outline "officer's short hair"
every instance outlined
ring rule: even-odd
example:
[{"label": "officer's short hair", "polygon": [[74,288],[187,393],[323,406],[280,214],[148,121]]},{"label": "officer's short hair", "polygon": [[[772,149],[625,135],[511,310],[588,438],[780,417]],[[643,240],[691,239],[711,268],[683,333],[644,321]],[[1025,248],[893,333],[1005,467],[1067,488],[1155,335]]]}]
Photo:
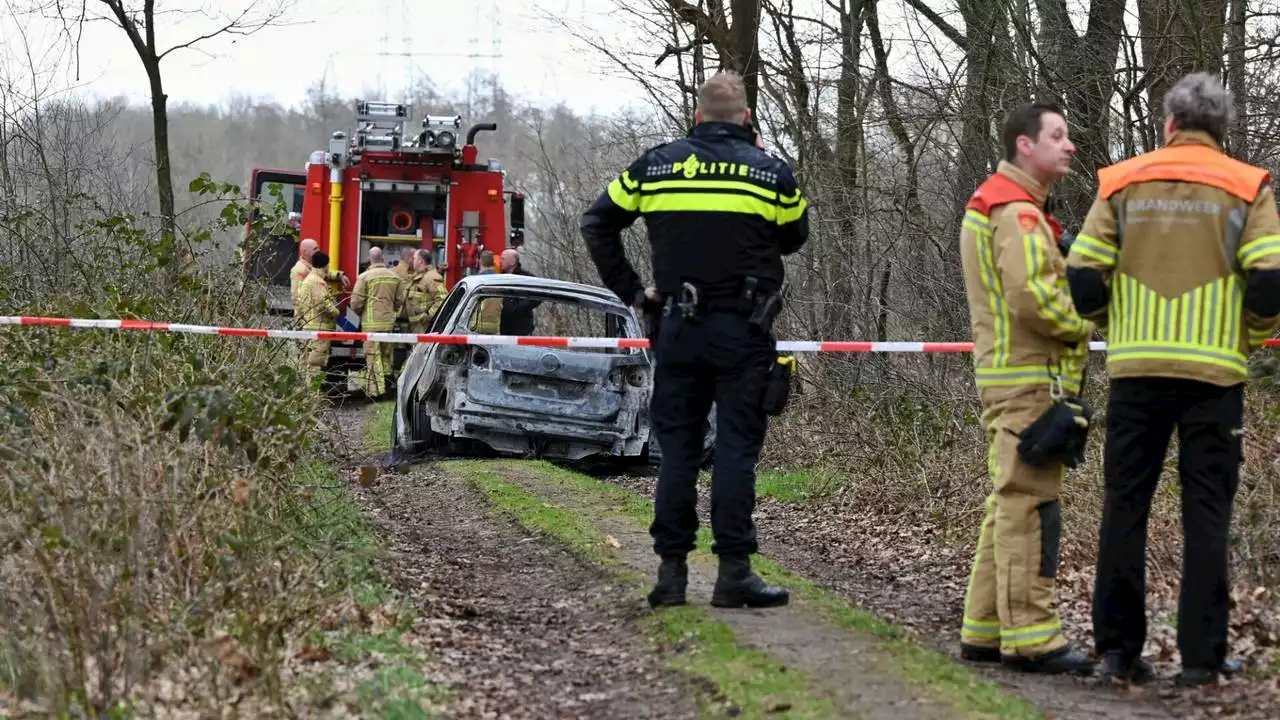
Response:
[{"label": "officer's short hair", "polygon": [[1002,137],[1006,161],[1012,162],[1015,158],[1017,153],[1017,137],[1024,135],[1034,138],[1038,138],[1042,127],[1042,116],[1050,113],[1060,115],[1064,114],[1058,105],[1048,102],[1034,102],[1020,105],[1010,112],[1004,123]]},{"label": "officer's short hair", "polygon": [[741,122],[744,113],[748,110],[745,85],[740,75],[734,71],[726,70],[718,73],[705,81],[699,89],[697,102],[704,121]]},{"label": "officer's short hair", "polygon": [[1224,139],[1227,129],[1235,120],[1233,97],[1217,78],[1207,73],[1198,72],[1184,76],[1167,91],[1163,99],[1163,109],[1166,117],[1173,116],[1175,128],[1181,130],[1197,130],[1209,133],[1221,144]]}]

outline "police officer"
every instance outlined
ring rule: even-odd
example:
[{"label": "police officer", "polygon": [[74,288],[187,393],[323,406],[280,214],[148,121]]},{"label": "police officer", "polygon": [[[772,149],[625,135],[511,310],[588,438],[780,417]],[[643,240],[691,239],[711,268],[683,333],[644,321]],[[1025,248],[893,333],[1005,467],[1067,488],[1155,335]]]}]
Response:
[{"label": "police officer", "polygon": [[1098,171],[1099,192],[1069,255],[1071,289],[1079,309],[1108,327],[1108,375],[1110,383],[1104,464],[1105,492],[1094,595],[1094,636],[1104,675],[1120,682],[1151,680],[1151,667],[1139,658],[1145,641],[1145,559],[1147,518],[1174,427],[1178,429],[1185,554],[1178,615],[1178,643],[1183,667],[1178,682],[1190,685],[1215,682],[1219,673],[1239,672],[1241,663],[1226,658],[1228,627],[1228,534],[1242,453],[1243,396],[1248,354],[1275,331],[1280,313],[1280,222],[1268,172],[1228,157],[1220,150],[1233,108],[1232,98],[1213,76],[1197,72],[1180,79],[1164,97],[1166,147]]},{"label": "police officer", "polygon": [[967,660],[999,662],[1030,672],[1088,674],[1096,663],[1068,645],[1054,602],[1061,523],[1059,496],[1065,470],[1065,458],[1027,459],[1020,449],[1046,416],[1052,418],[1060,397],[1078,394],[1093,324],[1082,319],[1072,305],[1057,223],[1044,210],[1052,183],[1067,174],[1074,152],[1063,114],[1053,105],[1027,104],[1013,110],[1003,128],[1004,157],[995,174],[980,185],[967,205],[960,236],[961,259],[973,335],[976,382],[989,441],[988,465],[992,482],[965,601],[961,633],[961,655]]},{"label": "police officer", "polygon": [[[688,137],[651,148],[615,178],[582,218],[581,232],[604,284],[629,304],[644,308],[659,325],[654,333],[655,372],[650,424],[663,454],[651,528],[655,551],[662,559],[657,583],[648,597],[651,606],[684,604],[687,579],[686,555],[694,548],[698,523],[696,479],[703,450],[704,423],[715,401],[718,434],[712,480],[712,549],[721,562],[711,604],[723,607],[769,607],[788,603],[788,591],[770,586],[751,570],[749,556],[757,551],[757,534],[753,523],[755,466],[766,435],[767,417],[762,401],[768,376],[778,360],[771,325],[779,305],[784,274],[782,256],[796,252],[808,239],[807,204],[788,165],[757,148],[742,79],[735,73],[722,71],[699,88],[696,124]],[[657,287],[647,289],[625,256],[620,233],[642,215],[646,219]]]}]

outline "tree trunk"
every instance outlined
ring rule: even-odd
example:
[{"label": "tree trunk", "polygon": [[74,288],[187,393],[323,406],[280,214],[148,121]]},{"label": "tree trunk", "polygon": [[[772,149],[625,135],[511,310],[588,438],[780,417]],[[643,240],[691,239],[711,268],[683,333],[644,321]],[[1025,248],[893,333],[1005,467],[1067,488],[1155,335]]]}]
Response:
[{"label": "tree trunk", "polygon": [[1042,67],[1040,71],[1042,89],[1064,106],[1077,156],[1076,174],[1066,179],[1055,191],[1057,205],[1055,212],[1067,227],[1079,227],[1093,201],[1096,170],[1112,162],[1110,151],[1110,100],[1115,88],[1114,70],[1122,31],[1125,0],[1095,0],[1091,2],[1085,35],[1081,39],[1073,29],[1064,0],[1037,0],[1042,18],[1040,48]]},{"label": "tree trunk", "polygon": [[[960,0],[959,7],[965,24],[966,74],[965,92],[961,110],[962,135],[957,158],[957,179],[952,214],[957,234],[959,219],[968,200],[977,187],[993,170],[999,158],[992,141],[992,121],[1002,115],[1003,108],[997,107],[994,99],[1009,82],[1008,72],[1014,65],[1008,34],[1008,26],[1003,0]],[[958,248],[952,260],[958,261]]]},{"label": "tree trunk", "polygon": [[151,101],[153,121],[154,146],[156,165],[158,197],[162,231],[164,235],[176,238],[175,199],[172,178],[168,131],[167,102],[158,65],[148,64],[147,71],[150,81]]},{"label": "tree trunk", "polygon": [[1138,0],[1139,29],[1143,40],[1143,63],[1149,76],[1147,97],[1150,111],[1149,122],[1157,127],[1162,126],[1164,96],[1172,85],[1184,75],[1197,71],[1221,74],[1223,61],[1223,34],[1228,0]]},{"label": "tree trunk", "polygon": [[1228,151],[1235,157],[1247,161],[1251,158],[1247,130],[1248,91],[1247,84],[1245,43],[1246,39],[1245,24],[1247,0],[1231,0],[1229,21],[1227,29],[1228,41],[1226,51],[1228,63],[1226,70],[1227,87],[1233,93],[1235,106],[1235,122],[1229,132]]},{"label": "tree trunk", "polygon": [[759,23],[761,8],[760,0],[732,0],[733,23],[731,31],[734,69],[742,74],[746,91],[747,104],[754,118],[756,113],[759,82]]}]

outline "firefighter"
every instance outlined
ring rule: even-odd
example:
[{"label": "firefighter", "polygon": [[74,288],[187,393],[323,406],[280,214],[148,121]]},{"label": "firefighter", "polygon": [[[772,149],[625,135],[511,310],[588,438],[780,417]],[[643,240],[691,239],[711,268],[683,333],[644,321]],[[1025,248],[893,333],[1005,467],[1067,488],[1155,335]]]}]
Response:
[{"label": "firefighter", "polygon": [[401,300],[408,323],[410,333],[421,334],[426,332],[446,295],[443,278],[431,265],[426,250],[419,250],[413,254],[413,273],[408,281],[401,288]]},{"label": "firefighter", "polygon": [[[503,299],[492,297],[481,300],[469,323],[470,331],[480,334],[498,334],[500,330]],[[497,274],[498,270],[495,254],[491,251],[486,249],[481,251],[478,255],[478,275]]]},{"label": "firefighter", "polygon": [[[385,265],[381,248],[374,247],[369,250],[369,264],[367,269],[358,276],[351,298],[351,308],[361,316],[361,331],[366,332],[388,332],[393,329],[395,320],[399,312],[400,280],[396,273]],[[378,399],[387,392],[387,378],[392,372],[392,345],[378,341],[365,341],[364,346],[366,364],[364,390],[370,399]]]},{"label": "firefighter", "polygon": [[1145,641],[1145,554],[1147,517],[1173,431],[1177,426],[1185,551],[1178,615],[1178,644],[1183,667],[1177,681],[1195,686],[1241,670],[1241,662],[1226,657],[1228,630],[1228,536],[1243,447],[1243,391],[1249,353],[1275,332],[1280,311],[1280,223],[1269,172],[1231,158],[1221,151],[1225,133],[1232,123],[1233,99],[1216,78],[1197,72],[1179,80],[1163,98],[1165,147],[1098,171],[1098,194],[1068,257],[1071,289],[1078,308],[1107,328],[1109,393],[1104,458],[1105,493],[1096,572],[1093,618],[1096,650],[1108,679],[1141,683],[1152,679],[1151,666],[1139,657]]},{"label": "firefighter", "polygon": [[407,283],[415,270],[414,265],[414,257],[416,253],[413,248],[407,247],[402,249],[401,254],[401,259],[394,268],[394,272],[402,284]]},{"label": "firefighter", "polygon": [[[784,274],[782,256],[798,251],[808,238],[808,205],[787,163],[757,148],[742,78],[727,70],[707,80],[699,90],[696,125],[687,137],[648,149],[616,178],[582,216],[581,233],[604,284],[626,303],[646,309],[656,360],[650,422],[662,455],[651,534],[660,563],[657,582],[647,598],[653,607],[684,604],[687,581],[687,554],[695,548],[697,480],[703,450],[704,424],[715,402],[718,433],[712,480],[712,550],[720,559],[711,604],[722,607],[774,607],[788,603],[788,590],[770,585],[751,570],[750,555],[757,552],[757,531],[753,522],[755,470],[768,422],[767,389],[778,359],[771,325],[780,307]],[[625,255],[620,233],[643,215],[649,232],[656,286],[647,289]]]},{"label": "firefighter", "polygon": [[302,240],[299,245],[297,261],[290,271],[291,297],[291,303],[293,307],[297,307],[298,300],[297,296],[299,287],[308,276],[313,268],[311,261],[314,254],[318,249],[318,243],[313,239],[308,238]]},{"label": "firefighter", "polygon": [[962,658],[984,662],[1002,662],[1020,670],[1051,673],[1091,673],[1095,662],[1067,644],[1054,603],[1061,521],[1059,495],[1065,469],[1063,462],[1028,463],[1018,449],[1034,422],[1054,409],[1058,393],[1079,393],[1093,324],[1081,318],[1073,306],[1055,220],[1044,211],[1051,184],[1067,174],[1074,152],[1063,114],[1053,105],[1027,104],[1012,111],[1003,128],[1004,158],[993,175],[975,191],[967,206],[959,239],[973,338],[976,382],[989,441],[988,466],[993,486],[987,502],[965,600],[961,637]]},{"label": "firefighter", "polygon": [[[313,265],[306,276],[299,285],[295,307],[295,316],[302,329],[318,331],[334,331],[339,310],[330,290],[330,286],[327,280],[329,259],[325,253],[315,250],[308,259]],[[322,380],[330,355],[330,342],[326,340],[311,340],[304,343],[303,364],[315,376]]]}]

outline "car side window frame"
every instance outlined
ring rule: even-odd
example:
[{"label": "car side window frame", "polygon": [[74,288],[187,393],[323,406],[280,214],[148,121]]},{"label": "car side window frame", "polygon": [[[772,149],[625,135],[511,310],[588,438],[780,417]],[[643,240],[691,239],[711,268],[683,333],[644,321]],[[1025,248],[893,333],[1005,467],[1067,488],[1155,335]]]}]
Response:
[{"label": "car side window frame", "polygon": [[437,313],[428,332],[432,334],[442,334],[449,326],[458,308],[458,305],[464,301],[467,294],[466,288],[459,284],[450,295],[446,297],[445,301]]}]

